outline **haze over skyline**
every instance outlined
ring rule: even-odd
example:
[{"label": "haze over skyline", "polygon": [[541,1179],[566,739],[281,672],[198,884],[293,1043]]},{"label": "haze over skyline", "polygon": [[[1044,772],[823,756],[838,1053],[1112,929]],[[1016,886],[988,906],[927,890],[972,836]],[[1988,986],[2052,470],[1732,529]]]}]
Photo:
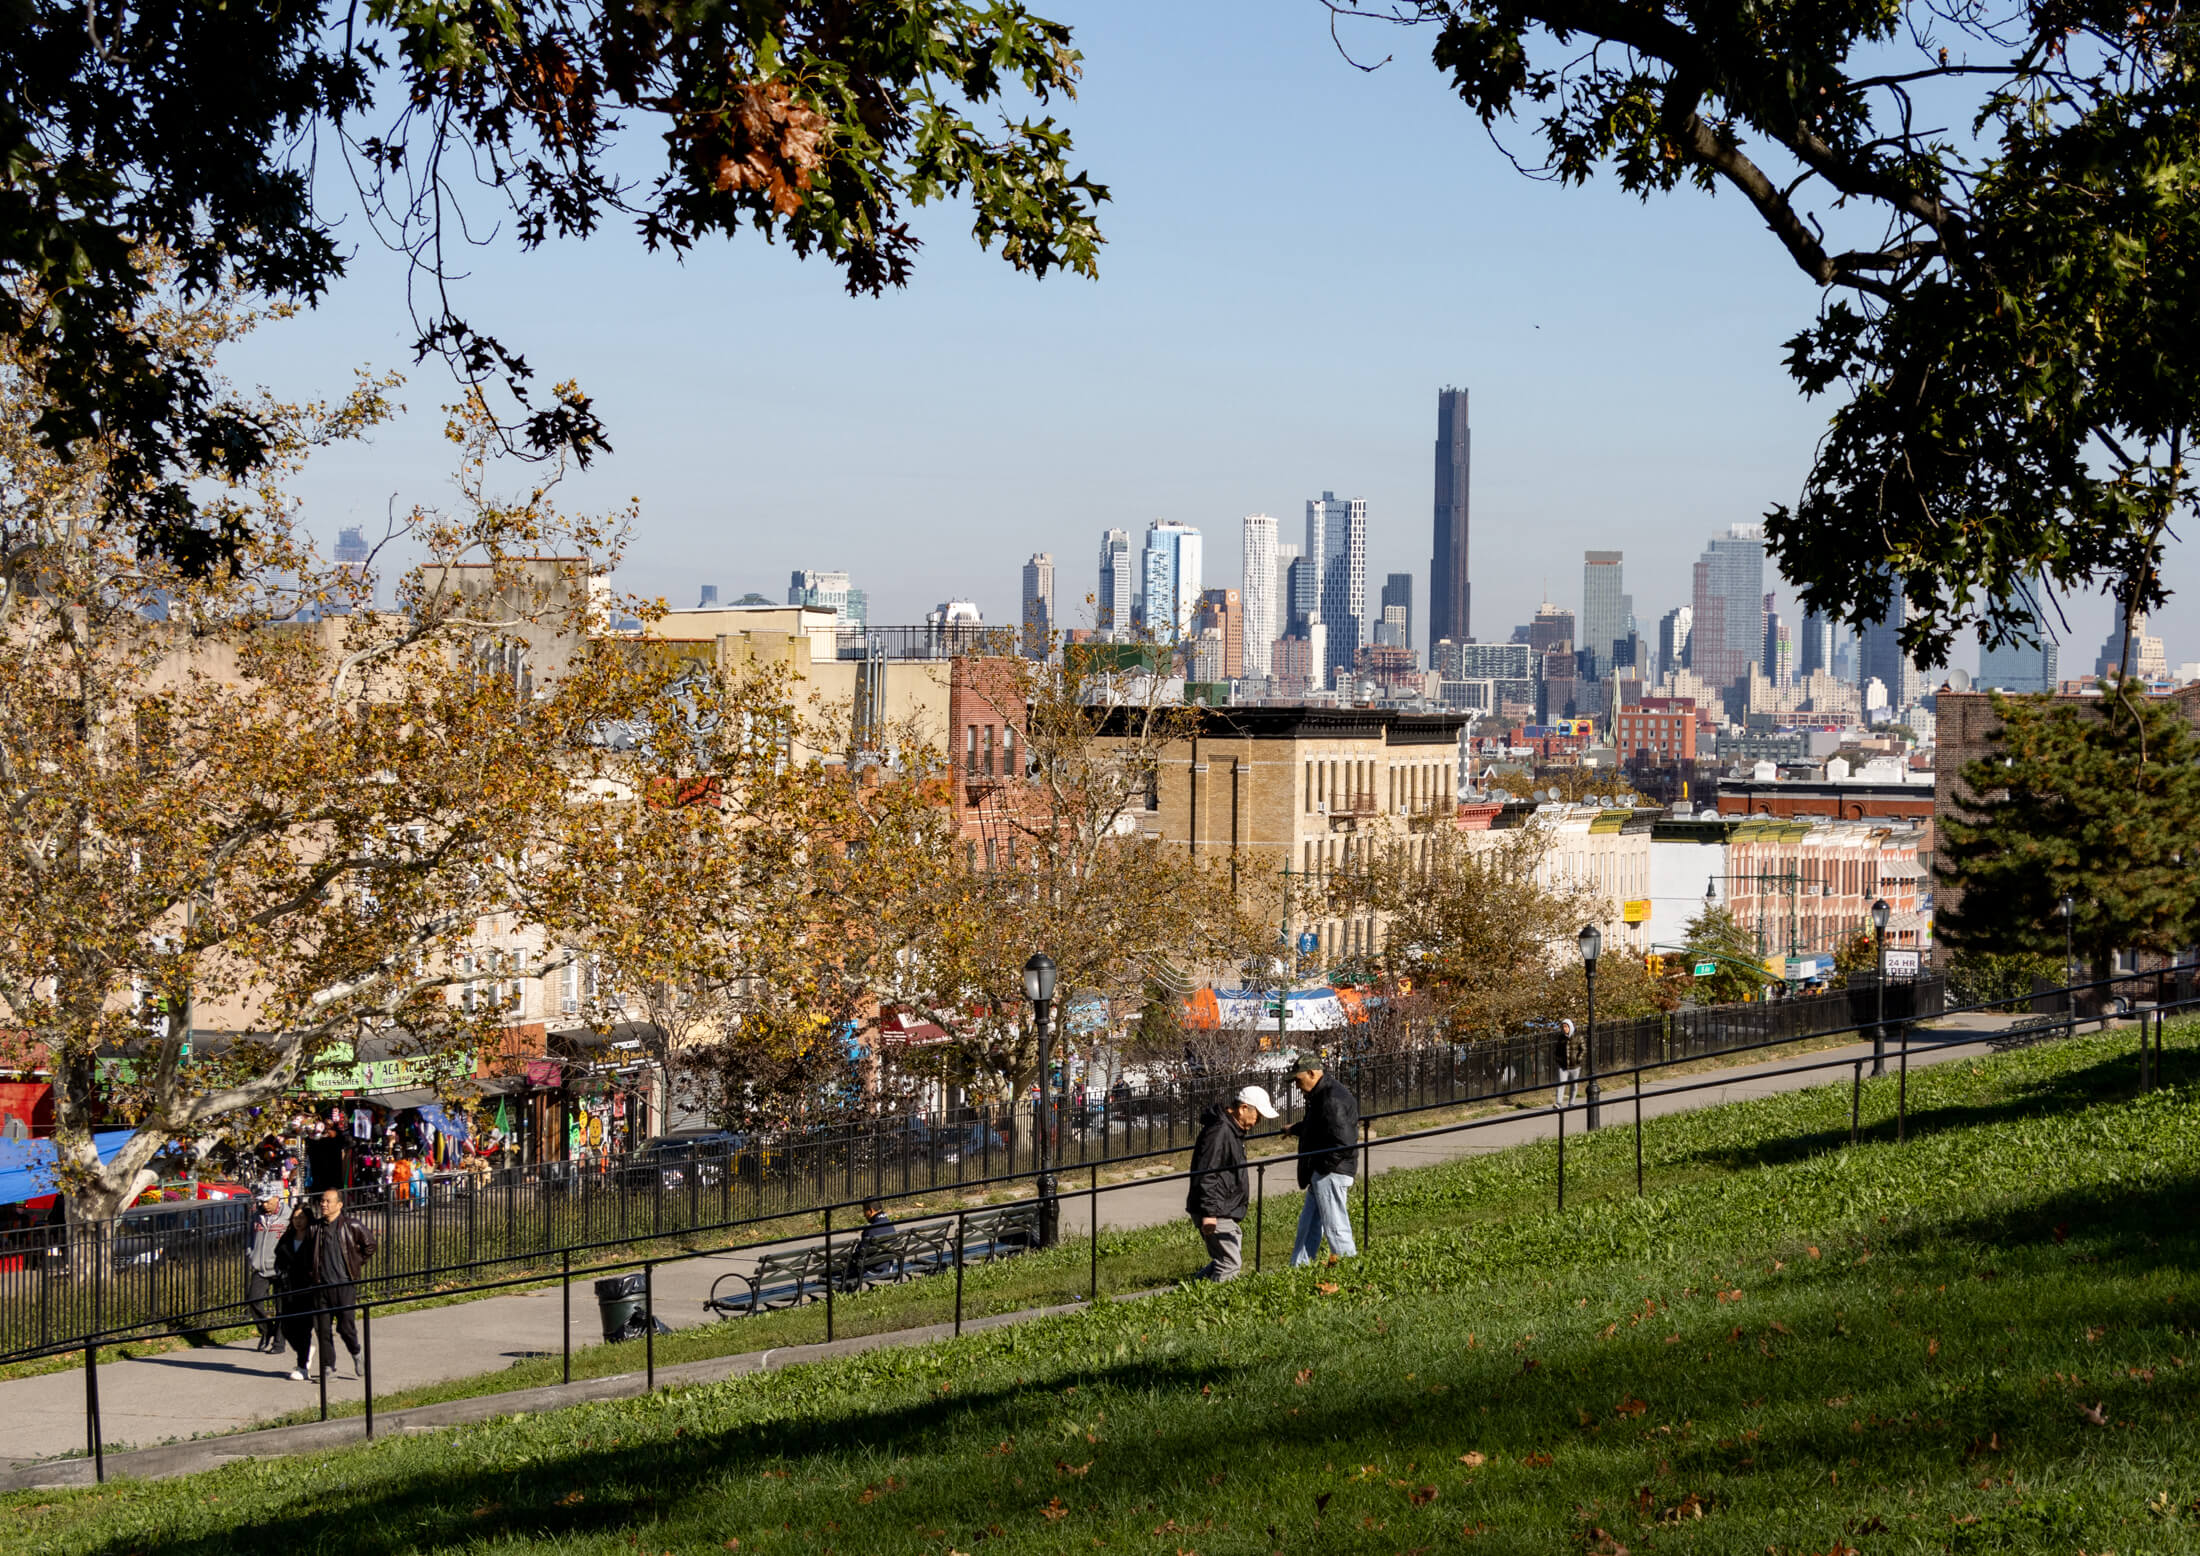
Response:
[{"label": "haze over skyline", "polygon": [[[643,517],[619,581],[687,607],[703,583],[780,598],[792,568],[847,569],[878,622],[913,622],[946,597],[975,598],[989,622],[1015,621],[1023,559],[1053,553],[1062,623],[1085,624],[1102,531],[1169,519],[1204,532],[1207,584],[1237,585],[1242,515],[1270,512],[1289,540],[1322,490],[1369,501],[1369,577],[1410,571],[1420,612],[1429,596],[1435,390],[1450,383],[1472,392],[1474,635],[1499,642],[1545,598],[1578,611],[1583,550],[1621,550],[1642,629],[1689,596],[1690,567],[1708,538],[1795,496],[1830,404],[1803,402],[1780,367],[1781,341],[1808,322],[1817,298],[1741,201],[1686,193],[1639,204],[1608,183],[1566,191],[1518,175],[1427,65],[1425,33],[1383,34],[1398,58],[1370,74],[1338,57],[1323,9],[1222,0],[1197,8],[1071,0],[1042,9],[1070,23],[1087,62],[1081,98],[1053,110],[1076,133],[1076,164],[1111,186],[1100,280],[1031,280],[974,247],[959,207],[918,214],[926,244],[909,288],[879,301],[847,299],[831,270],[743,236],[674,261],[618,231],[525,256],[502,234],[476,253],[458,307],[526,354],[542,381],[576,377],[602,408],[616,451],[566,487],[568,506],[601,508],[637,496]],[[316,313],[266,329],[230,360],[236,377],[287,397],[340,392],[354,367],[409,363],[403,272],[354,222],[355,272]],[[325,542],[350,523],[378,532],[388,507],[448,500],[450,455],[436,407],[456,394],[440,363],[408,368],[407,417],[370,444],[317,460],[300,487]],[[2165,576],[2180,596],[2156,622],[2173,662],[2200,652],[2182,622],[2194,564],[2173,546]],[[2098,597],[2074,602],[2066,641],[2088,665],[2113,613]],[[514,464],[502,484],[522,489],[534,472]]]}]

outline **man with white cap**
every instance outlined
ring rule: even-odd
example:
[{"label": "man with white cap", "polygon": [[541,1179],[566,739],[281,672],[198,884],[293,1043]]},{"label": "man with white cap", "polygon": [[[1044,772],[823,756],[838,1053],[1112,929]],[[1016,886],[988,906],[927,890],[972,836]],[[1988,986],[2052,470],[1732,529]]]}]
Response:
[{"label": "man with white cap", "polygon": [[260,1183],[255,1192],[257,1211],[247,1246],[248,1262],[246,1305],[257,1331],[257,1351],[270,1352],[281,1348],[279,1322],[270,1300],[277,1273],[277,1248],[289,1224],[283,1204],[283,1192],[279,1182]]},{"label": "man with white cap", "polygon": [[1242,1267],[1242,1222],[1249,1207],[1250,1193],[1244,1137],[1258,1119],[1274,1119],[1279,1115],[1264,1087],[1247,1085],[1229,1103],[1209,1106],[1201,1116],[1201,1129],[1192,1151],[1187,1210],[1205,1243],[1210,1261],[1195,1277],[1218,1282],[1234,1279]]}]

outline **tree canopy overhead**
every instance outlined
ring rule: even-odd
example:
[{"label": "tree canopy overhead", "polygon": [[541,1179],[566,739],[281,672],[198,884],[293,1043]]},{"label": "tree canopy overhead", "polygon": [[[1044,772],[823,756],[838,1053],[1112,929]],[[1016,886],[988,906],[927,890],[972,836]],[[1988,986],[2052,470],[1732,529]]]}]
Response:
[{"label": "tree canopy overhead", "polygon": [[[234,511],[204,512],[191,495],[195,478],[242,479],[271,459],[278,432],[138,323],[156,294],[141,252],[150,243],[174,258],[173,283],[191,297],[223,285],[272,302],[315,303],[346,269],[337,211],[320,206],[340,155],[376,235],[415,262],[417,352],[446,356],[470,386],[508,392],[502,427],[512,445],[588,459],[608,438],[588,399],[569,387],[537,389],[526,353],[468,322],[448,285],[464,247],[507,220],[523,247],[629,220],[650,247],[683,252],[705,237],[748,229],[838,265],[855,294],[905,283],[918,246],[909,209],[947,197],[969,199],[975,237],[1020,269],[1094,271],[1103,188],[1070,167],[1067,132],[1010,104],[1071,95],[1080,65],[1066,29],[1009,0],[901,0],[895,4],[703,0],[652,6],[609,0],[365,0],[336,5],[178,0],[27,0],[0,11],[0,283],[0,337],[39,364],[52,399],[37,432],[57,452],[100,442],[110,514],[147,547],[196,572],[233,557],[241,540]],[[655,169],[629,175],[649,133]]]},{"label": "tree canopy overhead", "polygon": [[1574,184],[1606,171],[1643,198],[1687,185],[1741,195],[1823,297],[1816,321],[1787,342],[1787,368],[1805,394],[1843,394],[1797,502],[1768,513],[1769,546],[1808,607],[1859,623],[1885,616],[1897,587],[1912,613],[1903,646],[1925,663],[1943,663],[1956,632],[1977,624],[1996,643],[2032,632],[2020,585],[2037,575],[2064,592],[2109,587],[2142,609],[2162,603],[2158,561],[2166,533],[2194,496],[2185,450],[2200,402],[2200,216],[2193,193],[2200,166],[2200,23],[2180,6],[2071,0],[1461,0],[1330,0],[1333,14],[1427,29],[1434,65],[1501,141],[1512,125],[1531,125],[1541,153],[1516,156],[1528,172]]}]

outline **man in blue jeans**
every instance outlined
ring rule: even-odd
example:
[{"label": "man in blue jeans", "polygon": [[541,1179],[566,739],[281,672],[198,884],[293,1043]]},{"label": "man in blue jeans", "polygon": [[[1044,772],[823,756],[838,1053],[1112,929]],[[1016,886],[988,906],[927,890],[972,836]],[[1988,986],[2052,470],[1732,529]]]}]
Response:
[{"label": "man in blue jeans", "polygon": [[1283,1131],[1299,1139],[1298,1183],[1306,1191],[1291,1262],[1295,1268],[1314,1262],[1325,1237],[1334,1258],[1356,1257],[1357,1250],[1350,1223],[1349,1196],[1354,1176],[1359,1117],[1356,1100],[1339,1082],[1325,1074],[1318,1055],[1302,1052],[1294,1061],[1293,1081],[1304,1097],[1304,1119]]}]

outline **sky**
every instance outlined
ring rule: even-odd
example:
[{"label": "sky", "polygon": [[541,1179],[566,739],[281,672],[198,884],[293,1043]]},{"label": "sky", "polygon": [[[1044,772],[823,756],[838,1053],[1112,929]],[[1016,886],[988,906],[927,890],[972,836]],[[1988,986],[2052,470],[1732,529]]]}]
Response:
[{"label": "sky", "polygon": [[[970,240],[967,209],[934,206],[914,224],[926,242],[909,287],[882,299],[849,299],[832,268],[744,235],[671,259],[619,231],[526,254],[502,232],[477,249],[456,297],[472,322],[524,350],[543,381],[577,378],[607,421],[615,452],[561,490],[583,512],[637,500],[641,515],[618,579],[629,590],[692,607],[702,584],[782,600],[792,568],[845,569],[868,592],[873,623],[916,622],[941,599],[973,598],[991,622],[1015,620],[1025,558],[1051,552],[1064,624],[1083,622],[1102,530],[1174,519],[1205,532],[1207,585],[1238,584],[1241,516],[1265,511],[1294,539],[1308,499],[1326,490],[1369,501],[1371,598],[1388,572],[1412,572],[1419,647],[1429,572],[1436,390],[1451,384],[1471,391],[1473,631],[1500,642],[1545,599],[1579,610],[1583,549],[1619,549],[1642,630],[1689,595],[1691,566],[1707,538],[1796,496],[1830,406],[1801,400],[1780,366],[1781,342],[1809,321],[1817,295],[1740,200],[1687,193],[1638,202],[1609,182],[1568,190],[1522,177],[1427,63],[1428,34],[1375,28],[1349,39],[1368,72],[1341,58],[1318,0],[1045,0],[1038,9],[1070,23],[1086,63],[1079,99],[1056,108],[1077,139],[1077,163],[1109,187],[1099,279],[1024,276]],[[405,415],[365,445],[322,456],[299,484],[321,537],[453,494],[440,408],[455,392],[440,363],[411,366],[404,272],[352,219],[353,272],[314,313],[265,329],[229,362],[233,376],[291,398],[340,392],[356,367],[406,370]],[[2098,599],[2075,602],[2070,639],[2088,669],[2112,612]],[[2200,652],[2178,599],[2155,621],[2173,662]],[[2200,581],[2180,549],[2164,572],[2173,590]]]}]

